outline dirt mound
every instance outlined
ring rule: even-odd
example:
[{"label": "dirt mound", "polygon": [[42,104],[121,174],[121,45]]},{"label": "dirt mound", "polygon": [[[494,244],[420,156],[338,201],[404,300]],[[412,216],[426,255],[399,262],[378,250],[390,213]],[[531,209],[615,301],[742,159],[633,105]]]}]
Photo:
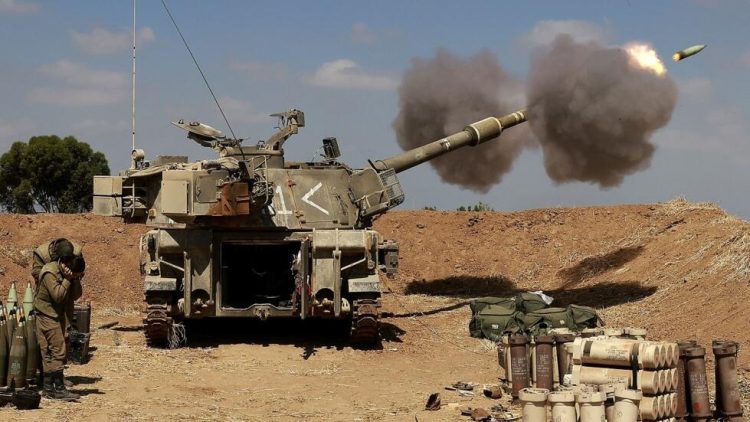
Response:
[{"label": "dirt mound", "polygon": [[[730,338],[745,344],[750,338],[745,312],[750,296],[750,223],[727,214],[715,205],[690,203],[680,199],[661,204],[559,209],[542,209],[510,213],[443,212],[428,211],[391,213],[378,220],[376,227],[385,235],[400,241],[401,267],[396,280],[385,280],[394,291],[410,294],[451,296],[463,299],[487,295],[503,296],[526,290],[543,290],[555,298],[558,305],[574,303],[600,308],[607,325],[645,327],[654,338],[677,339],[694,338],[705,345],[718,338]],[[750,360],[743,355],[740,362],[747,368]]]},{"label": "dirt mound", "polygon": [[126,225],[117,219],[85,214],[73,215],[53,214],[20,215],[0,214],[0,296],[4,299],[11,281],[17,281],[19,294],[23,294],[25,287],[31,280],[31,261],[32,251],[40,244],[53,238],[66,237],[82,244],[87,265],[83,299],[105,306],[138,306],[143,296],[138,266],[138,239],[147,229],[141,225]]},{"label": "dirt mound", "polygon": [[[146,228],[140,225],[125,226],[115,219],[86,215],[0,215],[0,295],[12,280],[29,281],[31,249],[46,239],[63,235],[82,242],[87,259],[85,298],[94,302],[93,328],[112,321],[120,323],[112,329],[96,329],[92,335],[93,357],[87,365],[72,365],[67,372],[82,400],[74,405],[43,399],[42,408],[32,415],[0,408],[0,419],[29,420],[162,420],[168,418],[215,420],[464,420],[455,407],[459,405],[488,408],[498,403],[480,395],[468,398],[442,388],[459,380],[487,384],[498,382],[497,354],[493,343],[468,337],[468,298],[486,295],[502,296],[525,290],[546,290],[559,304],[576,303],[599,307],[608,324],[642,326],[655,338],[696,338],[704,345],[714,338],[733,338],[746,345],[749,335],[744,311],[750,289],[750,225],[713,206],[676,201],[663,204],[568,209],[547,209],[513,213],[437,212],[393,212],[377,220],[376,228],[401,244],[401,272],[395,280],[384,279],[384,309],[388,314],[381,324],[382,345],[370,351],[349,348],[341,329],[312,321],[209,321],[189,327],[187,347],[170,351],[146,348],[140,322],[141,284],[137,269],[137,241]],[[439,412],[423,411],[426,398],[439,390],[446,404]],[[747,353],[740,353],[743,403],[748,406]],[[499,403],[520,412],[504,397]]]},{"label": "dirt mound", "polygon": [[[511,213],[410,211],[389,213],[376,221],[375,229],[400,243],[400,272],[395,280],[385,280],[386,288],[400,294],[451,297],[462,300],[483,295],[509,295],[517,291],[543,290],[555,298],[558,304],[575,303],[601,308],[608,325],[646,326],[654,337],[676,339],[692,337],[704,344],[715,338],[731,338],[744,343],[750,339],[750,331],[743,315],[750,293],[750,224],[727,214],[716,206],[676,200],[664,204],[558,209],[542,209]],[[139,237],[147,229],[141,225],[125,225],[116,219],[89,215],[7,215],[0,215],[0,286],[3,295],[12,279],[23,285],[30,279],[30,253],[36,245],[52,237],[69,237],[83,244],[88,264],[84,298],[105,307],[139,307],[142,293],[137,267]]]}]

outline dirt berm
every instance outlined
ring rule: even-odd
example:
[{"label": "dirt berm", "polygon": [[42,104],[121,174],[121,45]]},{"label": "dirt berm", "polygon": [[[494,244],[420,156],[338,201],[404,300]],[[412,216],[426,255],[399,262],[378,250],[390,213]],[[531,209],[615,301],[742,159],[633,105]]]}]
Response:
[{"label": "dirt berm", "polygon": [[138,240],[145,227],[91,215],[0,215],[0,294],[3,298],[12,279],[24,286],[30,278],[30,252],[38,243],[53,237],[67,237],[82,242],[87,260],[84,299],[93,302],[94,326],[114,320],[120,323],[114,330],[97,330],[92,335],[93,356],[90,364],[68,368],[76,390],[85,395],[79,404],[64,404],[43,400],[43,410],[26,413],[0,408],[0,419],[57,420],[338,420],[466,420],[452,404],[435,413],[422,410],[428,393],[440,391],[445,403],[490,407],[493,402],[478,396],[463,397],[442,387],[457,381],[492,383],[499,373],[492,344],[468,337],[468,299],[484,295],[508,296],[517,291],[542,290],[555,298],[555,304],[575,303],[599,308],[607,325],[646,327],[651,338],[676,340],[692,338],[707,346],[712,339],[732,339],[741,343],[740,372],[744,378],[750,371],[750,359],[744,348],[750,338],[747,308],[750,304],[750,225],[712,205],[675,200],[662,204],[535,210],[515,213],[414,211],[391,212],[376,221],[375,229],[400,243],[400,272],[395,280],[384,279],[384,311],[393,314],[382,321],[383,345],[375,350],[352,349],[326,325],[311,323],[218,323],[188,333],[189,347],[170,351],[146,349],[140,329],[141,285],[137,269]]}]

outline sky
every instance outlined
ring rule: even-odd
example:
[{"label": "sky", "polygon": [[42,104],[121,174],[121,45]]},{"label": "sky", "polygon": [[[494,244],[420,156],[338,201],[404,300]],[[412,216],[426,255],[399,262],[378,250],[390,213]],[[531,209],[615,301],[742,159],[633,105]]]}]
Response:
[{"label": "sky", "polygon": [[[290,1],[172,0],[167,3],[225,111],[235,135],[253,144],[274,132],[271,113],[296,108],[304,110],[307,125],[284,145],[288,160],[310,160],[317,156],[323,137],[338,137],[343,160],[354,167],[366,167],[368,159],[381,159],[400,152],[391,123],[398,113],[398,88],[401,76],[415,58],[432,58],[440,47],[465,58],[486,49],[498,56],[500,64],[522,80],[528,71],[531,49],[561,33],[614,46],[641,40],[654,46],[679,88],[679,100],[670,122],[652,135],[657,148],[649,167],[627,177],[621,185],[607,189],[581,182],[557,184],[546,175],[540,148],[525,150],[502,181],[484,194],[444,183],[429,165],[421,165],[399,175],[407,198],[401,208],[435,207],[448,210],[481,201],[501,211],[560,206],[665,202],[680,196],[695,202],[712,202],[745,219],[750,218],[750,56],[749,2],[710,0],[668,1],[538,1],[516,2],[482,1]],[[0,152],[6,151],[13,142],[44,134],[72,135],[107,155],[113,174],[127,167],[131,148],[131,81],[132,1],[80,1],[0,0]],[[140,0],[137,5],[137,147],[145,150],[148,158],[158,155],[188,155],[191,160],[212,158],[214,153],[185,138],[186,134],[169,123],[179,119],[198,120],[230,133],[160,1]],[[677,63],[669,59],[674,51],[696,44],[709,45],[701,54]]]}]

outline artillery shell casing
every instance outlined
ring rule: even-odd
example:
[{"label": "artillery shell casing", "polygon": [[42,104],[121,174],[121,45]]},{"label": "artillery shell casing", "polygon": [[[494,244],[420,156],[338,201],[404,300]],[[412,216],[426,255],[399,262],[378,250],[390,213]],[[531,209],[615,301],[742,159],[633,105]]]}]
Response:
[{"label": "artillery shell casing", "polygon": [[713,341],[712,347],[715,358],[715,364],[716,408],[718,415],[729,421],[738,421],[742,420],[743,412],[739,393],[737,387],[737,378],[736,363],[738,347],[737,343],[732,341]]},{"label": "artillery shell casing", "polygon": [[552,390],[554,381],[553,370],[553,350],[554,336],[550,335],[539,335],[535,337],[536,344],[535,353],[535,373],[536,387],[543,389]]},{"label": "artillery shell casing", "polygon": [[690,398],[690,407],[689,412],[691,420],[707,420],[711,419],[712,415],[710,407],[706,373],[705,356],[705,349],[700,346],[689,347],[685,350],[686,364],[686,383]]},{"label": "artillery shell casing", "polygon": [[604,403],[606,397],[604,393],[596,392],[583,392],[578,395],[578,402],[580,406],[580,422],[600,422],[606,420],[606,417]]},{"label": "artillery shell casing", "polygon": [[534,422],[547,422],[547,415],[546,404],[550,390],[535,388],[525,388],[519,391],[519,398],[523,405],[523,421]]},{"label": "artillery shell casing", "polygon": [[24,325],[19,325],[18,329],[15,331],[12,344],[10,350],[8,361],[8,368],[6,382],[8,386],[13,386],[16,388],[23,388],[26,384],[26,363],[27,359],[26,350],[26,342]]},{"label": "artillery shell casing", "polygon": [[620,390],[615,392],[614,417],[610,422],[635,422],[638,420],[639,412],[639,403],[643,397],[641,392],[637,390]]},{"label": "artillery shell casing", "polygon": [[40,363],[40,352],[36,334],[36,319],[34,316],[30,316],[27,321],[25,326],[26,332],[27,357],[26,370],[26,380],[32,382],[35,380]]},{"label": "artillery shell casing", "polygon": [[7,325],[5,319],[0,319],[0,387],[6,387],[7,367],[8,360],[9,346],[6,335],[7,329]]},{"label": "artillery shell casing", "polygon": [[566,349],[566,344],[574,342],[575,337],[573,334],[557,334],[555,337],[555,341],[557,345],[556,350],[557,366],[559,373],[559,380],[562,385],[564,376],[570,372],[570,362],[569,355]]},{"label": "artillery shell casing", "polygon": [[510,338],[510,353],[511,357],[510,368],[512,376],[512,394],[513,398],[518,398],[518,393],[523,389],[529,387],[530,383],[529,372],[529,362],[527,351],[527,347],[529,340],[526,335],[512,335]]},{"label": "artillery shell casing", "polygon": [[556,391],[554,392],[550,392],[548,396],[548,402],[551,408],[551,412],[552,420],[556,422],[576,422],[577,418],[575,404],[575,394],[571,391]]},{"label": "artillery shell casing", "polygon": [[676,390],[677,398],[677,409],[675,415],[678,420],[686,420],[689,414],[688,409],[690,408],[689,399],[689,392],[687,391],[686,378],[687,374],[685,364],[686,359],[685,352],[687,348],[696,346],[697,342],[693,340],[678,342],[679,354],[679,359],[677,365],[677,372],[678,382]]}]

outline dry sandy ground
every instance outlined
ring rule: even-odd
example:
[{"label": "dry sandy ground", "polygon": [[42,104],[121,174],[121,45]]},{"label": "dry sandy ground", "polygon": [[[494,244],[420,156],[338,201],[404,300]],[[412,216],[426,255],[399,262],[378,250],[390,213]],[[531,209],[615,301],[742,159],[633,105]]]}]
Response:
[{"label": "dry sandy ground", "polygon": [[[750,339],[750,327],[745,309],[750,303],[750,225],[711,205],[677,200],[662,204],[570,209],[550,209],[511,213],[393,212],[378,220],[375,227],[401,244],[401,271],[397,279],[385,281],[384,310],[394,315],[383,320],[383,344],[375,350],[354,350],[344,343],[339,326],[328,324],[234,322],[201,324],[191,328],[189,347],[171,351],[146,349],[139,326],[140,285],[136,272],[136,241],[144,227],[123,225],[115,220],[88,215],[0,216],[0,287],[28,278],[28,250],[48,237],[69,236],[84,243],[87,259],[86,298],[94,303],[94,326],[111,321],[120,321],[116,329],[98,330],[92,336],[93,358],[88,365],[70,367],[68,373],[83,397],[80,403],[65,404],[43,400],[41,409],[32,413],[0,408],[0,420],[382,420],[405,421],[469,420],[449,405],[437,412],[422,411],[428,394],[440,391],[444,402],[485,408],[498,403],[480,396],[464,397],[442,388],[458,380],[484,384],[496,382],[499,372],[493,345],[468,337],[469,309],[463,304],[470,298],[485,295],[506,296],[516,291],[544,289],[560,304],[575,303],[599,307],[607,324],[648,327],[651,337],[671,340],[695,338],[705,345],[715,338],[734,338],[744,347]],[[739,371],[744,378],[750,370],[750,359],[742,351]]]},{"label": "dry sandy ground", "polygon": [[[441,392],[444,404],[451,402],[488,407],[496,403],[483,397],[463,397],[454,392],[444,391],[443,387],[460,380],[487,383],[497,382],[496,355],[492,348],[465,335],[465,308],[423,318],[418,322],[407,317],[389,318],[384,325],[387,338],[379,350],[356,350],[347,346],[341,336],[326,331],[336,331],[338,327],[319,324],[234,324],[230,327],[208,324],[214,338],[193,339],[190,347],[168,351],[145,348],[141,331],[136,331],[140,317],[134,313],[96,315],[93,325],[115,319],[121,322],[120,330],[99,330],[91,339],[96,348],[88,365],[71,365],[67,372],[76,385],[74,390],[86,395],[79,403],[65,404],[43,399],[42,410],[25,412],[8,409],[0,410],[0,417],[8,416],[15,420],[260,420],[340,420],[344,421],[413,420],[462,420],[458,410],[446,407],[438,412],[421,411],[430,392]],[[445,307],[454,301],[429,298],[433,306]],[[413,309],[428,309],[423,304],[412,304]],[[273,334],[274,330],[287,331],[285,335]],[[429,330],[422,323],[431,324]]]}]

